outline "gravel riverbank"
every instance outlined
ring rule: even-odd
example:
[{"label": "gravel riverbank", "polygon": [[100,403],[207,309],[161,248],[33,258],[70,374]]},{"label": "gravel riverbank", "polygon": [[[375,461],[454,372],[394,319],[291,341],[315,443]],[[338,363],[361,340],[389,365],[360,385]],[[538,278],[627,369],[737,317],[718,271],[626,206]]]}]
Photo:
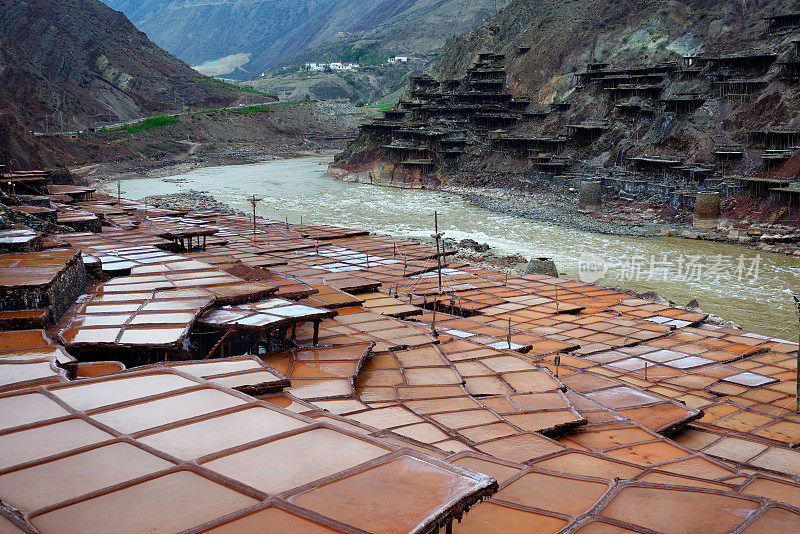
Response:
[{"label": "gravel riverbank", "polygon": [[662,236],[721,242],[748,247],[763,251],[800,257],[800,228],[763,221],[729,218],[723,215],[714,228],[700,230],[692,227],[692,214],[684,211],[676,211],[662,204],[643,202],[632,203],[617,199],[605,200],[602,210],[592,213],[578,211],[576,196],[552,192],[519,191],[512,189],[447,186],[443,190],[460,196],[475,206],[499,213],[509,214],[570,228],[603,234],[638,237],[655,237]]},{"label": "gravel riverbank", "polygon": [[640,225],[622,225],[597,219],[578,210],[576,201],[551,193],[535,193],[529,192],[521,193],[510,190],[490,188],[486,189],[455,187],[448,187],[443,190],[459,195],[473,205],[492,211],[511,214],[535,220],[597,233],[643,237],[659,236],[660,225],[653,223],[644,223]]},{"label": "gravel riverbank", "polygon": [[225,214],[247,215],[241,211],[236,210],[223,203],[218,201],[211,195],[204,191],[189,190],[191,191],[162,195],[153,195],[142,198],[141,201],[150,205],[166,209],[196,211],[194,210],[213,211]]}]

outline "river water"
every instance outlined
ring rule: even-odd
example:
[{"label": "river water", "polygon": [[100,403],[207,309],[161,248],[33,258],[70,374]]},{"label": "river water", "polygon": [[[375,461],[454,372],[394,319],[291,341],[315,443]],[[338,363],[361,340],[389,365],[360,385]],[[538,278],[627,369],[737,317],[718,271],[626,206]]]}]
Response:
[{"label": "river water", "polygon": [[124,180],[123,195],[132,199],[191,190],[205,191],[232,207],[250,213],[252,208],[246,198],[254,194],[262,198],[256,213],[267,218],[300,223],[336,225],[404,238],[429,239],[433,231],[433,211],[438,211],[440,229],[448,237],[458,240],[469,238],[489,244],[497,254],[520,254],[526,257],[549,257],[555,260],[559,273],[566,277],[642,291],[652,290],[682,306],[695,298],[704,310],[735,322],[748,330],[795,340],[798,330],[798,319],[792,303],[792,292],[800,290],[800,259],[727,244],[674,238],[642,238],[606,235],[567,228],[486,210],[475,206],[458,196],[443,192],[398,189],[342,182],[327,176],[326,171],[330,158],[315,157],[274,161],[258,164],[204,168],[164,179],[148,178]]}]

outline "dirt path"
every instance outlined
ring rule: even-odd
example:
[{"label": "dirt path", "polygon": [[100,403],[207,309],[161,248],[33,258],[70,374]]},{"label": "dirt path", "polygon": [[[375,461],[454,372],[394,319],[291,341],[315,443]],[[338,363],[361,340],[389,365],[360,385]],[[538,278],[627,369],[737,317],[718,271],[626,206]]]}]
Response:
[{"label": "dirt path", "polygon": [[190,147],[188,154],[189,155],[194,155],[198,148],[202,147],[204,143],[197,142],[193,142],[189,140],[180,140],[182,141],[177,141],[182,144],[187,145]]}]

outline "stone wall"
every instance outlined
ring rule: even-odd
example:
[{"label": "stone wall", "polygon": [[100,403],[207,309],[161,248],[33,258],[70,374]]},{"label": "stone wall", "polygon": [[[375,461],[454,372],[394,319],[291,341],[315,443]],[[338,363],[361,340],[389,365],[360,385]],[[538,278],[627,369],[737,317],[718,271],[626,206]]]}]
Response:
[{"label": "stone wall", "polygon": [[66,263],[63,270],[58,273],[50,284],[36,287],[11,286],[0,288],[0,311],[17,310],[48,309],[53,321],[57,321],[70,307],[83,292],[88,284],[88,277],[80,251]]}]

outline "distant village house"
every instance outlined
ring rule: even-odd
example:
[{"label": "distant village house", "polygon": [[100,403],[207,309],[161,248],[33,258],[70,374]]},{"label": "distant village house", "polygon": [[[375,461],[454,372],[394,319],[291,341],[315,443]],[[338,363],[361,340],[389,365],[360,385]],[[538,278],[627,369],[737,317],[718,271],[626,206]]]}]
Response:
[{"label": "distant village house", "polygon": [[356,63],[349,63],[334,62],[330,63],[308,63],[303,65],[303,69],[310,71],[318,71],[333,70],[337,71],[344,70],[353,70],[358,68],[360,66]]}]

